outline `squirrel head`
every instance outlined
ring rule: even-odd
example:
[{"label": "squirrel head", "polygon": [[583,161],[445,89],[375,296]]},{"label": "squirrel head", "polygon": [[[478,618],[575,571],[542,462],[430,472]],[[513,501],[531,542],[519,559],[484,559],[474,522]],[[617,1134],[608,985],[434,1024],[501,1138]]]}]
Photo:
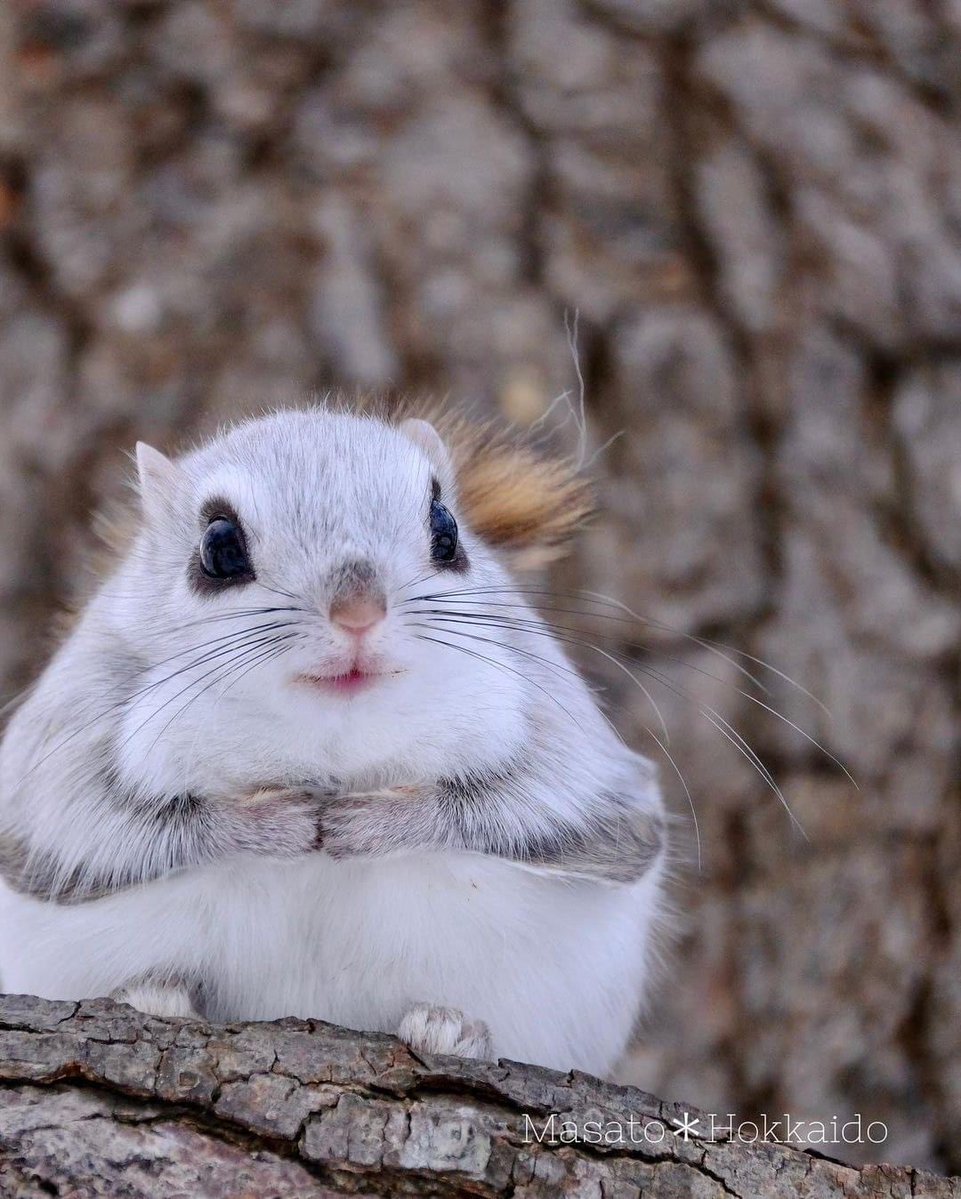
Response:
[{"label": "squirrel head", "polygon": [[138,446],[139,526],[122,568],[103,590],[118,630],[147,662],[151,695],[132,706],[143,730],[132,727],[123,742],[133,763],[160,739],[164,752],[181,758],[203,736],[221,764],[235,754],[259,756],[266,777],[323,764],[332,772],[376,771],[391,762],[401,770],[445,771],[484,767],[492,750],[523,735],[526,687],[524,660],[510,649],[513,632],[533,615],[508,571],[508,555],[523,555],[528,564],[553,556],[587,512],[587,488],[565,464],[464,420],[383,419],[363,413],[317,409],[276,413],[243,423],[174,460],[147,446]]}]

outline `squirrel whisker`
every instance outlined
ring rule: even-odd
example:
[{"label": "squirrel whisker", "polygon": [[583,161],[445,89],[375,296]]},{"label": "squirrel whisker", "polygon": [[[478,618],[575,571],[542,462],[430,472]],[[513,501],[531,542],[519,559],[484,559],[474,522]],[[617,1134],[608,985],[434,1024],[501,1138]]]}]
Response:
[{"label": "squirrel whisker", "polygon": [[278,613],[307,613],[308,609],[302,607],[282,606],[266,606],[264,607],[250,608],[215,614],[180,623],[161,626],[159,631],[161,635],[171,634],[188,628],[223,622],[249,616],[270,615]]},{"label": "squirrel whisker", "polygon": [[[512,617],[501,617],[494,613],[492,619],[498,623],[489,623],[490,619],[486,613],[471,613],[459,611],[448,614],[434,609],[430,611],[446,624],[453,623],[471,623],[483,625],[488,622],[488,627],[514,627],[538,634],[545,624],[562,639],[561,632],[573,632],[538,620]],[[573,642],[592,649],[611,660],[613,664],[626,673],[644,694],[654,711],[662,730],[665,740],[670,743],[669,731],[660,709],[648,690],[616,657],[600,647],[583,640]],[[458,617],[465,618],[458,622]]]},{"label": "squirrel whisker", "polygon": [[[205,680],[192,680],[183,688],[165,701],[119,743],[120,748],[125,747],[153,718],[187,692]],[[265,636],[244,644],[240,650],[245,662],[251,652],[263,647],[274,646],[278,641],[292,638],[294,634],[278,634],[274,636]],[[227,647],[210,655],[199,664],[204,665],[208,659],[219,657],[235,648]],[[196,664],[182,668],[162,682],[168,682]],[[233,659],[226,667],[231,668],[238,665],[238,659]],[[178,709],[177,715],[183,709]]]},{"label": "squirrel whisker", "polygon": [[[513,594],[524,596],[543,596],[549,598],[574,599],[615,609],[626,615],[617,616],[591,609],[572,609],[570,613],[627,624],[639,623],[647,624],[689,641],[715,654],[748,678],[763,692],[769,693],[769,689],[753,674],[729,655],[737,655],[767,670],[809,699],[830,717],[830,709],[814,694],[792,677],[766,660],[740,648],[682,630],[663,621],[641,615],[620,601],[596,592],[588,591],[556,591],[535,587],[501,588],[484,587],[456,589],[413,598],[434,600],[454,598],[460,595]],[[540,601],[533,600],[537,607],[541,608]],[[495,601],[483,601],[491,604]]]},{"label": "squirrel whisker", "polygon": [[[552,695],[549,691],[532,680],[527,676],[501,662],[460,645],[454,645],[434,637],[417,634],[417,639],[428,641],[454,649],[467,655],[481,660],[505,672],[515,675],[524,680],[525,684],[532,686],[546,696],[580,728],[581,724],[573,714]],[[458,635],[452,630],[442,630],[453,635]],[[432,627],[434,626],[414,625],[409,627]]]},{"label": "squirrel whisker", "polygon": [[[657,650],[659,657],[666,661],[683,667],[730,688],[737,694],[753,704],[761,708],[779,721],[789,727],[814,748],[839,768],[854,786],[858,784],[842,761],[823,745],[819,740],[798,724],[772,706],[743,689],[692,663]],[[535,632],[542,625],[548,628],[563,641],[566,635],[570,644],[581,645],[603,654],[608,653],[599,647],[576,636],[576,630],[564,625],[545,620],[539,620],[534,617],[525,618],[506,614],[479,612],[468,612],[461,609],[451,609],[451,612],[467,617],[498,619],[514,622],[517,627],[526,627]],[[485,606],[516,607],[529,610],[526,604],[508,604],[498,603],[492,604],[488,601],[480,600]],[[770,695],[770,691],[751,675],[743,670],[766,694]],[[803,688],[798,686],[799,690],[805,694],[810,694]],[[736,668],[741,669],[737,663],[731,662]],[[552,612],[552,608],[538,609]],[[437,608],[431,612],[441,612]],[[614,653],[614,657],[624,657]],[[691,636],[691,640],[700,640]],[[827,712],[824,705],[819,705]]]},{"label": "squirrel whisker", "polygon": [[[444,631],[452,635],[457,635],[473,640],[487,643],[519,655],[559,674],[565,674],[575,677],[580,677],[579,673],[574,667],[566,667],[532,651],[490,638],[486,638],[476,634],[468,634],[456,630],[444,628]],[[614,724],[603,709],[599,707],[599,713],[616,737],[623,743],[623,738]],[[419,625],[415,624],[408,627],[427,627],[434,628],[434,625]]]},{"label": "squirrel whisker", "polygon": [[[663,717],[648,690],[624,663],[619,655],[578,637],[572,636],[570,630],[544,623],[545,627],[538,627],[542,622],[509,616],[462,613],[455,615],[418,612],[422,615],[433,614],[446,626],[451,623],[472,623],[493,628],[521,628],[530,633],[555,638],[565,643],[594,650],[620,668],[643,692],[657,712],[667,741],[669,737]],[[793,823],[804,832],[773,775],[743,736],[712,707],[697,700],[678,685],[651,666],[634,665],[683,700],[694,705],[697,711],[741,754],[749,761],[755,770],[779,800]],[[818,743],[802,730],[798,730],[819,748]],[[735,688],[748,699],[755,698]],[[779,714],[770,709],[775,716]]]},{"label": "squirrel whisker", "polygon": [[[79,726],[39,758],[20,779],[20,784],[28,779],[32,772],[76,738],[113,713],[139,700],[157,688],[171,681],[179,675],[203,665],[215,658],[238,649],[243,649],[246,643],[244,639],[252,634],[292,626],[295,622],[272,622],[268,624],[233,632],[189,649],[206,648],[224,640],[231,639],[228,645],[217,650],[205,652],[170,674],[127,693],[125,684],[119,684],[111,690],[125,692],[119,700],[104,707],[92,718]],[[156,663],[149,663],[137,669],[136,674],[141,675],[182,656],[187,650]]]},{"label": "squirrel whisker", "polygon": [[[147,749],[148,754],[174,721],[205,693],[219,682],[223,682],[235,675],[220,696],[253,668],[287,652],[290,647],[286,643],[304,638],[305,634],[289,633],[268,640],[267,647],[253,654],[246,653],[240,661],[232,661],[218,671],[213,680],[207,681],[204,687],[189,698],[167,721]],[[156,713],[152,713],[130,736],[132,736],[146,726]],[[191,684],[184,690],[189,691]]]},{"label": "squirrel whisker", "polygon": [[[720,648],[720,644],[677,629],[652,618],[618,616],[611,613],[582,608],[570,608],[544,604],[536,599],[532,601],[538,611],[581,616],[596,620],[604,620],[633,627],[640,621],[696,644],[719,656],[766,694],[770,695],[770,690],[759,678],[733,659]],[[517,602],[486,600],[481,597],[492,592],[530,596],[544,596],[556,598],[584,599],[582,593],[567,593],[533,589],[462,589],[464,590],[413,597],[413,600],[427,600],[446,601],[455,600],[461,595],[470,596],[490,607],[508,607],[527,608],[528,602]],[[760,659],[752,659],[760,665],[767,667],[824,708],[823,704],[788,676],[772,667]],[[732,652],[750,658],[745,652],[733,647],[722,647]],[[596,603],[601,601],[588,600]]]}]

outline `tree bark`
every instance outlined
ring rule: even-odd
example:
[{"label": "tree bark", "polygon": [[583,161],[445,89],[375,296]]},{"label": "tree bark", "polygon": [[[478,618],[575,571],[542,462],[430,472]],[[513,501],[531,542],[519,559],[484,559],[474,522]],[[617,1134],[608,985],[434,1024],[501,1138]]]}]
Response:
[{"label": "tree bark", "polygon": [[[506,1061],[495,1064],[414,1053],[389,1035],[355,1032],[320,1022],[299,1020],[225,1025],[150,1017],[105,999],[73,1003],[10,995],[0,999],[0,1196],[124,1196],[130,1199],[184,1196],[322,1197],[339,1194],[538,1197],[725,1196],[961,1196],[961,1183],[902,1167],[870,1166],[857,1170],[811,1152],[774,1143],[703,1139],[709,1124],[698,1112],[575,1072],[566,1074]],[[575,1127],[581,1135],[577,1143],[565,1143]]]}]

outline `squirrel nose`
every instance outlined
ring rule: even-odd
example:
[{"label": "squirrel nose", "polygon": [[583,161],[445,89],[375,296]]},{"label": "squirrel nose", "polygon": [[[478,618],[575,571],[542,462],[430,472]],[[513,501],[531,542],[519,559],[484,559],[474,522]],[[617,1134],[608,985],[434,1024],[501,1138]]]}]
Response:
[{"label": "squirrel nose", "polygon": [[330,618],[332,623],[351,635],[362,636],[383,620],[386,614],[386,604],[384,598],[366,593],[335,599],[330,608]]}]

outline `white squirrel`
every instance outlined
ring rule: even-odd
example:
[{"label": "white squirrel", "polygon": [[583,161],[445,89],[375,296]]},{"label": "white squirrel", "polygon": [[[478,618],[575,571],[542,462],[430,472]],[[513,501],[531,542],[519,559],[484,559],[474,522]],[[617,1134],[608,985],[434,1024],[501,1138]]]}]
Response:
[{"label": "white squirrel", "polygon": [[665,819],[653,767],[619,740],[559,644],[510,575],[499,550],[526,521],[532,534],[576,525],[578,486],[562,466],[475,436],[448,446],[432,424],[317,408],[253,418],[176,460],[138,445],[139,507],[132,545],[99,588],[8,725],[0,750],[0,973],[4,989],[69,1000],[111,993],[150,1013],[235,1021],[296,1015],[398,1034],[416,1050],[515,1059],[606,1074],[625,1048],[646,990],[664,875]]}]

